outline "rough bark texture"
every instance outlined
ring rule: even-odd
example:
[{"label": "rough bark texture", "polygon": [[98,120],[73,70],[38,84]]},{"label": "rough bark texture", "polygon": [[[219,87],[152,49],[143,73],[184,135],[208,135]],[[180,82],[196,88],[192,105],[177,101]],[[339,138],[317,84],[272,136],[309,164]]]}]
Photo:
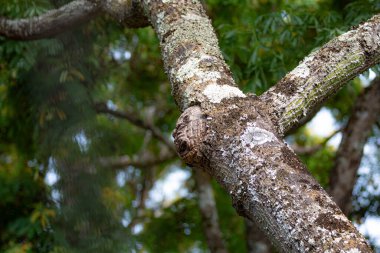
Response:
[{"label": "rough bark texture", "polygon": [[149,26],[149,22],[141,8],[140,1],[134,0],[112,0],[108,1],[90,0],[76,0],[65,5],[57,9],[51,10],[40,16],[24,19],[19,19],[13,20],[2,17],[0,17],[0,35],[15,40],[34,40],[52,37],[58,34],[66,31],[72,28],[89,21],[95,16],[103,11],[119,22],[123,25],[130,28],[136,28]]},{"label": "rough bark texture", "polygon": [[218,46],[218,42],[210,21],[207,16],[201,4],[197,1],[186,0],[172,1],[143,1],[145,5],[148,15],[154,25],[160,41],[165,68],[171,82],[173,95],[177,104],[182,111],[192,105],[199,104],[205,101],[209,101],[218,103],[224,98],[237,96],[246,97],[236,86],[231,76],[230,70],[224,61]]},{"label": "rough bark texture", "polygon": [[219,222],[216,205],[215,201],[212,187],[210,181],[211,179],[209,175],[203,171],[199,169],[194,169],[194,177],[198,194],[198,200],[199,208],[201,213],[203,230],[205,235],[207,244],[209,248],[212,253],[226,253],[228,252],[223,239],[221,231],[219,226]]},{"label": "rough bark texture", "polygon": [[236,87],[228,69],[221,56],[213,29],[200,3],[194,0],[144,0],[144,7],[160,40],[165,67],[173,88],[173,94],[181,110],[185,110],[179,119],[174,135],[176,147],[181,158],[191,166],[206,169],[230,193],[235,209],[242,215],[259,224],[277,247],[283,252],[372,252],[365,240],[326,193],[311,176],[296,156],[281,139],[281,133],[277,133],[278,127],[272,122],[273,118],[267,113],[268,107],[255,96],[246,96]]},{"label": "rough bark texture", "polygon": [[366,88],[363,94],[358,99],[353,110],[353,112],[342,134],[342,140],[338,150],[334,169],[332,171],[330,178],[330,194],[346,215],[350,214],[351,208],[351,198],[352,192],[356,179],[357,170],[358,170],[362,156],[364,146],[370,134],[372,127],[379,118],[380,112],[380,79],[376,78],[372,83],[370,87]]},{"label": "rough bark texture", "polygon": [[95,16],[99,12],[100,8],[86,0],[77,0],[67,4],[58,9],[48,11],[48,12],[40,16],[27,19],[10,20],[2,17],[0,17],[0,35],[11,39],[20,40],[32,40],[51,37],[68,30],[85,22],[86,22]]},{"label": "rough bark texture", "polygon": [[380,58],[380,15],[376,15],[368,21],[362,24],[356,29],[348,32],[332,40],[317,51],[312,53],[303,60],[299,66],[289,73],[274,86],[260,97],[268,103],[272,104],[271,117],[278,121],[280,134],[285,134],[292,128],[297,126],[299,121],[304,118],[313,113],[313,109],[318,108],[320,104],[337,92],[347,81],[355,77],[360,73],[379,62]]}]

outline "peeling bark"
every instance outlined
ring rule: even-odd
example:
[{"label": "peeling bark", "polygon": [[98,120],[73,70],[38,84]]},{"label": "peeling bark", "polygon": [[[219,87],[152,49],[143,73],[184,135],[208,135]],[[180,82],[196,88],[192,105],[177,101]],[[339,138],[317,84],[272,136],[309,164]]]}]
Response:
[{"label": "peeling bark", "polygon": [[257,223],[278,248],[283,252],[371,252],[370,248],[363,237],[343,214],[338,207],[313,178],[291,149],[282,141],[282,133],[268,112],[268,106],[255,96],[245,96],[236,86],[218,48],[217,40],[210,23],[200,3],[194,0],[143,0],[145,10],[159,38],[166,70],[172,85],[174,97],[178,105],[184,112],[179,119],[173,135],[178,152],[182,159],[191,166],[205,169],[230,193],[235,208],[239,214]]},{"label": "peeling bark", "polygon": [[75,0],[57,9],[51,10],[45,13],[40,16],[29,18],[11,20],[4,17],[0,17],[0,36],[4,36],[10,39],[19,40],[34,40],[52,37],[56,35],[64,32],[89,21],[97,15],[102,13],[102,11],[109,14],[113,18],[125,26],[131,28],[136,28],[148,26],[149,22],[144,14],[138,1],[135,0],[125,1],[114,0],[110,1],[84,0]]},{"label": "peeling bark", "polygon": [[364,146],[371,132],[372,127],[379,118],[380,112],[380,79],[378,78],[372,82],[371,86],[365,89],[363,94],[358,99],[354,107],[353,112],[342,134],[342,140],[338,149],[335,164],[330,177],[330,194],[346,215],[350,214],[351,208],[351,198],[352,192],[356,179],[357,171],[359,167],[363,153]]},{"label": "peeling bark", "polygon": [[208,174],[198,169],[194,170],[194,177],[198,194],[198,200],[199,208],[201,213],[203,230],[205,235],[207,244],[209,248],[211,253],[227,253],[228,251],[225,245],[219,225],[218,219],[218,215],[212,187],[210,183],[211,178]]},{"label": "peeling bark", "polygon": [[377,15],[366,22],[362,24],[356,29],[343,34],[324,45],[321,49],[312,53],[303,60],[301,64],[279,81],[278,84],[267,91],[260,97],[267,103],[271,104],[270,111],[271,117],[278,123],[279,131],[282,135],[286,134],[290,129],[297,126],[302,119],[307,117],[326,100],[337,92],[342,86],[362,72],[379,62],[380,58],[380,15]]}]

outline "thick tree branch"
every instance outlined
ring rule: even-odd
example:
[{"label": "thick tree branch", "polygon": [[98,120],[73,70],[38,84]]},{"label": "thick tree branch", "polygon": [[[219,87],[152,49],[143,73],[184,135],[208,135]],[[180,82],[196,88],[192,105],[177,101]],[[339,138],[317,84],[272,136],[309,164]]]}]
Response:
[{"label": "thick tree branch", "polygon": [[[155,26],[156,32],[161,44],[163,58],[166,71],[172,85],[172,92],[175,100],[181,111],[192,105],[199,104],[206,101],[220,102],[223,98],[238,97],[246,97],[237,87],[231,75],[229,68],[225,63],[218,45],[218,41],[212,27],[211,23],[206,14],[201,4],[196,1],[181,1],[177,3],[185,8],[172,7],[171,4],[176,1],[167,1],[168,5],[163,1],[143,1],[151,21]],[[153,15],[149,14],[152,10],[156,13]],[[171,12],[176,10],[176,14]]]},{"label": "thick tree branch", "polygon": [[337,92],[348,81],[379,62],[380,58],[380,15],[377,15],[372,18],[355,29],[348,32],[334,39],[315,52],[312,53],[303,60],[299,66],[289,73],[275,86],[261,96],[264,101],[272,105],[270,112],[271,116],[278,125],[280,134],[285,134],[299,123],[301,119],[307,117],[316,108],[327,99]]},{"label": "thick tree branch", "polygon": [[48,11],[40,16],[34,17],[27,19],[10,20],[0,16],[0,35],[11,39],[20,40],[32,40],[52,37],[53,36],[66,31],[72,28],[88,21],[100,12],[100,8],[89,1],[85,0],[76,0],[65,5],[60,8]]},{"label": "thick tree branch", "polygon": [[40,16],[30,18],[18,19],[14,20],[3,17],[0,17],[0,35],[10,39],[19,40],[34,40],[52,37],[69,30],[72,28],[87,22],[103,11],[125,26],[131,28],[137,28],[151,25],[143,12],[140,4],[138,0],[125,1],[113,0],[109,1],[87,0],[75,0],[57,9],[51,10]]},{"label": "thick tree branch", "polygon": [[223,59],[218,48],[216,36],[200,2],[193,0],[143,0],[144,8],[160,40],[165,67],[173,87],[173,95],[181,110],[185,110],[178,122],[174,134],[176,147],[182,159],[192,166],[205,169],[230,193],[236,210],[242,215],[259,224],[276,246],[284,252],[324,252],[328,250],[332,252],[372,252],[365,240],[326,193],[311,176],[296,156],[283,141],[265,110],[266,105],[255,96],[246,96],[237,88]]},{"label": "thick tree branch", "polygon": [[198,196],[198,200],[199,208],[201,213],[203,230],[206,237],[206,241],[209,248],[212,253],[227,253],[228,251],[225,245],[219,225],[218,218],[217,210],[212,187],[211,184],[211,179],[209,175],[205,172],[199,169],[193,170],[195,179]]},{"label": "thick tree branch", "polygon": [[330,177],[330,194],[346,215],[350,214],[351,208],[351,198],[352,192],[356,179],[357,171],[361,161],[364,146],[371,132],[371,129],[379,118],[380,112],[380,78],[376,78],[372,83],[371,86],[365,89],[363,94],[359,97],[356,103],[351,116],[343,132],[342,140],[338,149],[335,164]]}]

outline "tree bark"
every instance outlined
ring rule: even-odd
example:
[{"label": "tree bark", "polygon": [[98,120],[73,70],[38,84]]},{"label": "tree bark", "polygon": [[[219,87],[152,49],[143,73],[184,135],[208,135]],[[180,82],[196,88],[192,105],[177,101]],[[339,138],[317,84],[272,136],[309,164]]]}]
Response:
[{"label": "tree bark", "polygon": [[[372,251],[363,237],[343,214],[327,194],[311,176],[297,157],[284,142],[281,136],[288,127],[279,117],[274,117],[266,101],[255,96],[246,96],[236,86],[218,48],[216,36],[201,4],[193,0],[159,0],[155,1],[143,0],[145,10],[159,38],[166,70],[172,85],[174,98],[183,113],[179,119],[174,134],[176,147],[181,158],[191,166],[205,169],[230,193],[234,206],[239,214],[259,224],[281,252],[370,252]],[[336,90],[330,87],[322,86],[321,89]],[[332,86],[336,86],[336,82],[328,82]],[[308,89],[301,89],[307,93]]]},{"label": "tree bark", "polygon": [[198,194],[198,200],[199,208],[201,213],[203,230],[205,235],[207,244],[209,248],[211,253],[227,253],[228,251],[225,245],[219,225],[217,210],[212,187],[210,183],[211,178],[208,174],[198,169],[194,170],[194,177]]},{"label": "tree bark", "polygon": [[380,112],[380,77],[372,81],[371,86],[365,89],[363,93],[358,99],[354,107],[353,112],[342,134],[342,140],[338,149],[335,164],[330,177],[330,194],[346,215],[349,215],[352,206],[351,203],[351,198],[352,192],[356,179],[357,172],[362,158],[364,146],[371,132],[372,127],[379,118]]}]

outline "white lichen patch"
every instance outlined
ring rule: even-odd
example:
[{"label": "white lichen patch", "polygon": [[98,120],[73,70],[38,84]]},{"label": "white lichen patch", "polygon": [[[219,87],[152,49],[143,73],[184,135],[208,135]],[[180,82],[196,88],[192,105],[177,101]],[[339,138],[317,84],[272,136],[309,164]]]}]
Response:
[{"label": "white lichen patch", "polygon": [[186,80],[191,78],[196,77],[196,78],[195,82],[200,83],[204,81],[214,81],[214,82],[221,77],[219,72],[213,71],[206,71],[199,66],[200,62],[203,60],[211,59],[212,58],[206,55],[203,55],[199,57],[192,57],[187,60],[175,73],[178,80],[178,81],[182,82]]},{"label": "white lichen patch", "polygon": [[307,78],[310,74],[310,70],[308,66],[307,65],[308,62],[313,60],[314,56],[311,55],[311,56],[305,58],[301,63],[301,64],[296,67],[290,74],[293,76],[303,78]]},{"label": "white lichen patch", "polygon": [[162,21],[165,15],[165,11],[163,11],[157,14],[157,22],[156,20],[157,24],[161,24]]},{"label": "white lichen patch", "polygon": [[355,36],[356,32],[354,31],[347,31],[349,32],[344,33],[337,38],[339,41],[346,42],[353,41],[357,39],[357,36]]},{"label": "white lichen patch", "polygon": [[191,13],[186,13],[188,14],[181,16],[185,19],[190,20],[201,20],[205,19],[204,17]]},{"label": "white lichen patch", "polygon": [[241,97],[246,97],[244,93],[236,87],[225,85],[224,85],[211,84],[207,85],[203,92],[203,94],[207,97],[210,102],[215,103],[220,103],[224,98]]},{"label": "white lichen patch", "polygon": [[277,139],[274,134],[264,129],[258,127],[251,123],[247,123],[247,127],[243,133],[240,138],[242,145],[248,147],[252,148],[257,145],[261,145],[270,142],[276,141]]},{"label": "white lichen patch", "polygon": [[361,251],[356,248],[352,249],[350,249],[350,250],[346,252],[348,253],[360,253]]}]

